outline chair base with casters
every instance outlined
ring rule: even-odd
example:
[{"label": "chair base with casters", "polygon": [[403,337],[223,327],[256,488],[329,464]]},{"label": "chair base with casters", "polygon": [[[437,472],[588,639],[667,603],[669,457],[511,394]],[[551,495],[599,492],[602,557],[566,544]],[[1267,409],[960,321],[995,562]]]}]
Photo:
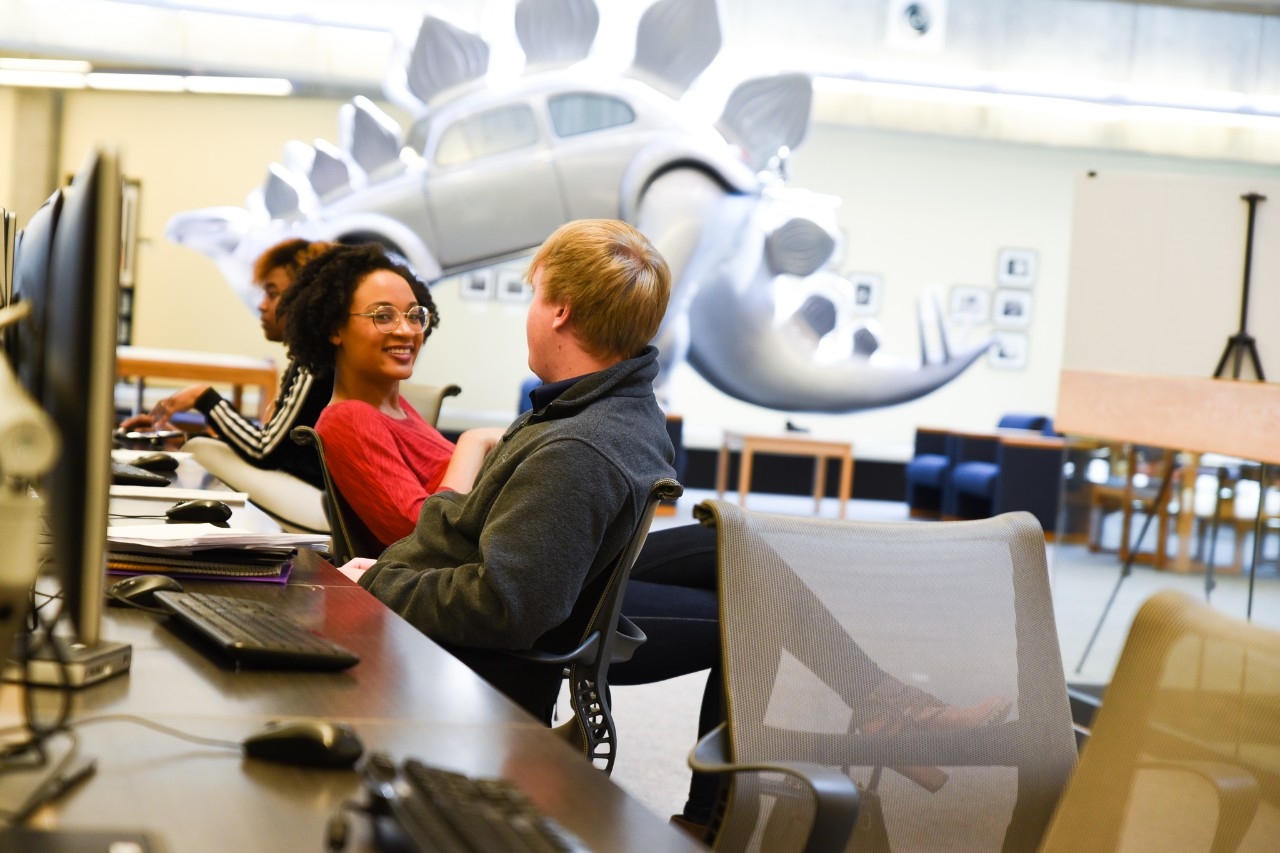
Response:
[{"label": "chair base with casters", "polygon": [[182,446],[206,470],[235,490],[245,492],[256,505],[279,522],[284,529],[293,532],[324,533],[330,532],[330,526],[325,512],[323,492],[306,482],[283,471],[259,468],[245,461],[226,443],[217,439],[205,437],[192,437]]}]

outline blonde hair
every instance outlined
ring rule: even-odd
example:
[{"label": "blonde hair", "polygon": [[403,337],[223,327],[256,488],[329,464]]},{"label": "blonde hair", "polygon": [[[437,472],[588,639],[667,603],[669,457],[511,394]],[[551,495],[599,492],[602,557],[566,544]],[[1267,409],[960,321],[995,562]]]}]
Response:
[{"label": "blonde hair", "polygon": [[594,219],[572,221],[560,227],[542,244],[530,263],[528,277],[541,267],[543,298],[555,305],[570,305],[574,331],[581,346],[594,357],[630,358],[638,354],[656,334],[665,313],[671,289],[670,271],[665,260],[644,235],[627,223],[617,220]]}]

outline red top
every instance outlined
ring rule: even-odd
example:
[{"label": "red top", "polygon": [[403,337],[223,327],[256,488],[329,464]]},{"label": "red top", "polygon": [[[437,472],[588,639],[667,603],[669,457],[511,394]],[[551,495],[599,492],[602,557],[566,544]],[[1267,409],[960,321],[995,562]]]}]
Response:
[{"label": "red top", "polygon": [[422,502],[429,496],[441,490],[440,485],[455,448],[441,433],[422,419],[402,396],[399,404],[407,417],[396,419],[361,401],[344,401],[326,406],[315,425],[325,444],[326,460],[333,480],[342,495],[373,534],[383,543],[390,544],[408,535],[416,523]]}]

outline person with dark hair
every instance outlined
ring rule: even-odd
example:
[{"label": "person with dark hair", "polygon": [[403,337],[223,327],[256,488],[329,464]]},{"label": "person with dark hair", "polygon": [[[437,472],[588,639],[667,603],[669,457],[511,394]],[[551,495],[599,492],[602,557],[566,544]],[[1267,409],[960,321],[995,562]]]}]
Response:
[{"label": "person with dark hair", "polygon": [[[297,425],[314,426],[332,393],[332,375],[310,370],[291,357],[284,370],[276,397],[267,407],[261,424],[246,417],[209,385],[199,384],[188,386],[159,401],[149,412],[125,420],[121,425],[124,429],[153,428],[172,428],[170,418],[177,413],[194,409],[204,414],[209,430],[228,445],[244,461],[258,468],[284,471],[318,488],[323,488],[323,478],[313,450],[296,445],[290,438],[290,431]],[[283,320],[279,307],[281,298],[291,288],[303,266],[334,244],[291,239],[274,245],[258,257],[254,264],[253,279],[263,294],[258,309],[264,336],[268,341],[283,341]]]},{"label": "person with dark hair", "polygon": [[467,490],[485,455],[502,434],[500,429],[468,429],[454,444],[423,420],[400,394],[400,382],[410,379],[421,347],[440,320],[430,290],[403,264],[375,244],[334,247],[310,263],[280,304],[286,318],[285,334],[293,357],[310,370],[333,375],[333,395],[314,426],[326,443],[329,469],[336,486],[373,535],[384,544],[409,535],[424,499],[442,489]]}]

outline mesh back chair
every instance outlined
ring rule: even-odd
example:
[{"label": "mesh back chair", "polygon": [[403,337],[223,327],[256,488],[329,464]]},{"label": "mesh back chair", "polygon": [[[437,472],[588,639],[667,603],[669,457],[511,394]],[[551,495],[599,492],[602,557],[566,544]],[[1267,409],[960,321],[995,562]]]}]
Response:
[{"label": "mesh back chair", "polygon": [[1031,515],[1020,512],[976,521],[940,523],[835,521],[751,512],[721,501],[705,501],[694,514],[717,529],[727,723],[698,744],[689,761],[696,770],[719,772],[791,761],[819,765],[831,774],[812,783],[800,782],[793,772],[735,773],[710,829],[717,849],[783,851],[1034,850],[1075,763],[1075,743],[1049,588],[1043,533]]},{"label": "mesh back chair", "polygon": [[415,411],[429,424],[437,425],[442,404],[446,398],[456,396],[461,393],[461,387],[455,384],[439,385],[426,385],[409,382],[400,382],[400,394],[406,398]]},{"label": "mesh back chair", "polygon": [[1045,840],[1043,851],[1114,850],[1186,851],[1273,851],[1280,848],[1280,632],[1223,615],[1177,591],[1167,590],[1152,596],[1138,611],[1076,771],[1062,799]]},{"label": "mesh back chair", "polygon": [[372,533],[342,496],[331,477],[325,456],[324,444],[321,436],[310,426],[297,426],[289,433],[296,444],[313,446],[319,458],[325,484],[324,497],[325,512],[329,521],[331,541],[330,552],[333,562],[337,565],[342,565],[355,557],[378,557],[386,547]]}]

